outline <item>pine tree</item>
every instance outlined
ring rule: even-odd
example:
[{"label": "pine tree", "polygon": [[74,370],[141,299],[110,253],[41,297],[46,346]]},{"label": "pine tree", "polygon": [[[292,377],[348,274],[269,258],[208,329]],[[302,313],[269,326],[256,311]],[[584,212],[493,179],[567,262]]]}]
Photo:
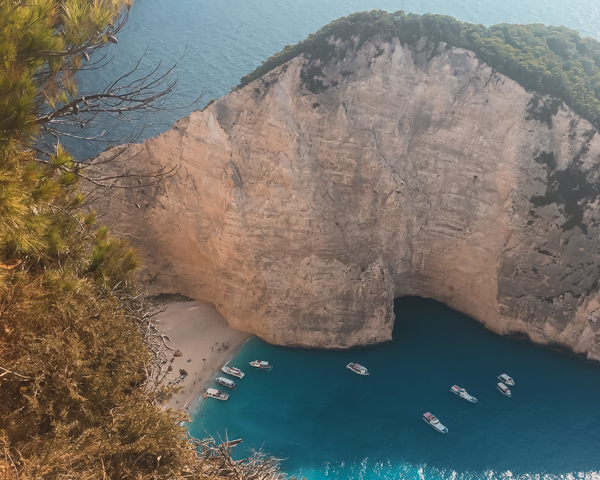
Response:
[{"label": "pine tree", "polygon": [[93,229],[94,213],[85,215],[79,210],[84,197],[77,189],[79,167],[57,141],[49,155],[36,148],[40,135],[52,119],[77,115],[78,95],[74,77],[84,58],[113,41],[129,5],[122,0],[31,0],[0,0],[0,478],[10,478],[175,478],[184,470],[191,471],[195,456],[180,424],[184,417],[173,412],[162,412],[156,402],[165,392],[147,388],[151,356],[140,330],[139,313],[142,309],[133,281],[133,272],[139,263],[136,253],[124,241],[110,238],[106,228]]}]

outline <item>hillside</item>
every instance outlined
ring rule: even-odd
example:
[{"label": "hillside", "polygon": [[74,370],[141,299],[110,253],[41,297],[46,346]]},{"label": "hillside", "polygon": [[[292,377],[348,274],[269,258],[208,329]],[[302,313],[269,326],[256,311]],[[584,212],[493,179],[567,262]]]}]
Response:
[{"label": "hillside", "polygon": [[[397,37],[403,45],[414,46],[424,37],[433,44],[443,43],[445,48],[460,47],[473,51],[477,57],[499,72],[516,81],[526,89],[544,95],[551,95],[563,101],[577,113],[598,128],[600,127],[600,42],[588,37],[582,38],[579,32],[565,27],[547,26],[540,24],[523,25],[499,24],[488,28],[483,25],[461,22],[450,16],[406,14],[402,11],[391,13],[383,11],[373,11],[354,14],[334,21],[295,46],[286,46],[283,51],[272,56],[261,66],[241,79],[240,88],[302,53],[310,58],[329,62],[342,60],[346,54],[347,45],[353,44],[359,47],[366,41],[378,36],[387,41]],[[335,46],[338,39],[344,47]],[[557,108],[557,104],[551,107],[552,112]],[[540,112],[545,118],[549,113]],[[434,48],[434,55],[439,50]]]}]

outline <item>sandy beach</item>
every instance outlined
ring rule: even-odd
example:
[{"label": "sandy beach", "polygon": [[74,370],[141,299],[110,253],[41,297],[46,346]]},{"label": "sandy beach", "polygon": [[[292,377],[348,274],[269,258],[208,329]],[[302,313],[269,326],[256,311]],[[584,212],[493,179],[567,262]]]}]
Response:
[{"label": "sandy beach", "polygon": [[164,406],[190,414],[197,405],[202,396],[202,390],[208,383],[219,386],[209,380],[219,375],[211,375],[236,354],[251,334],[230,328],[226,321],[213,305],[206,302],[168,298],[157,302],[157,308],[165,310],[158,315],[161,330],[170,338],[172,347],[181,351],[183,355],[173,360],[173,371],[166,382],[179,378],[179,369],[185,369],[189,374],[177,384],[184,387],[181,393],[174,395]]}]

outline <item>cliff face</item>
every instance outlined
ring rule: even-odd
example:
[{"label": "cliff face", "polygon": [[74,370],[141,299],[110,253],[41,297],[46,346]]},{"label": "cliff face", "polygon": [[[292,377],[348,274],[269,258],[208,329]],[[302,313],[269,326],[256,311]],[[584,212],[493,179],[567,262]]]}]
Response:
[{"label": "cliff face", "polygon": [[405,295],[432,297],[477,319],[498,333],[525,333],[535,342],[564,345],[600,361],[599,239],[600,235],[600,140],[594,127],[557,102],[536,96],[477,60],[471,52],[459,49],[437,52],[374,40],[347,50],[344,59],[323,63],[300,56],[236,92],[176,123],[170,131],[132,148],[119,168],[135,173],[181,164],[179,171],[158,188],[140,187],[125,192],[129,204],[109,205],[109,211],[120,211],[116,232],[130,236],[145,258],[144,275],[154,291],[175,292],[213,302],[231,325],[278,344],[340,348],[390,340],[393,324],[393,297]]}]

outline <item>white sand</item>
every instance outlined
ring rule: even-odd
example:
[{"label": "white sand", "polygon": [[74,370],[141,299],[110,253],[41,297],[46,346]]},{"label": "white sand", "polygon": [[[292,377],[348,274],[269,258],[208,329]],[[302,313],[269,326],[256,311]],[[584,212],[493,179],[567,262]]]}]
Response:
[{"label": "white sand", "polygon": [[177,384],[184,387],[181,393],[175,395],[165,404],[165,408],[172,408],[189,414],[195,408],[202,397],[202,389],[207,385],[225,389],[210,380],[217,377],[216,371],[231,357],[237,353],[245,341],[253,335],[230,328],[225,320],[212,304],[198,301],[168,300],[159,303],[158,307],[166,310],[159,314],[160,329],[170,338],[172,347],[181,351],[183,355],[174,359],[172,372],[167,379],[167,383],[179,377],[179,369],[185,369],[189,375]]}]

